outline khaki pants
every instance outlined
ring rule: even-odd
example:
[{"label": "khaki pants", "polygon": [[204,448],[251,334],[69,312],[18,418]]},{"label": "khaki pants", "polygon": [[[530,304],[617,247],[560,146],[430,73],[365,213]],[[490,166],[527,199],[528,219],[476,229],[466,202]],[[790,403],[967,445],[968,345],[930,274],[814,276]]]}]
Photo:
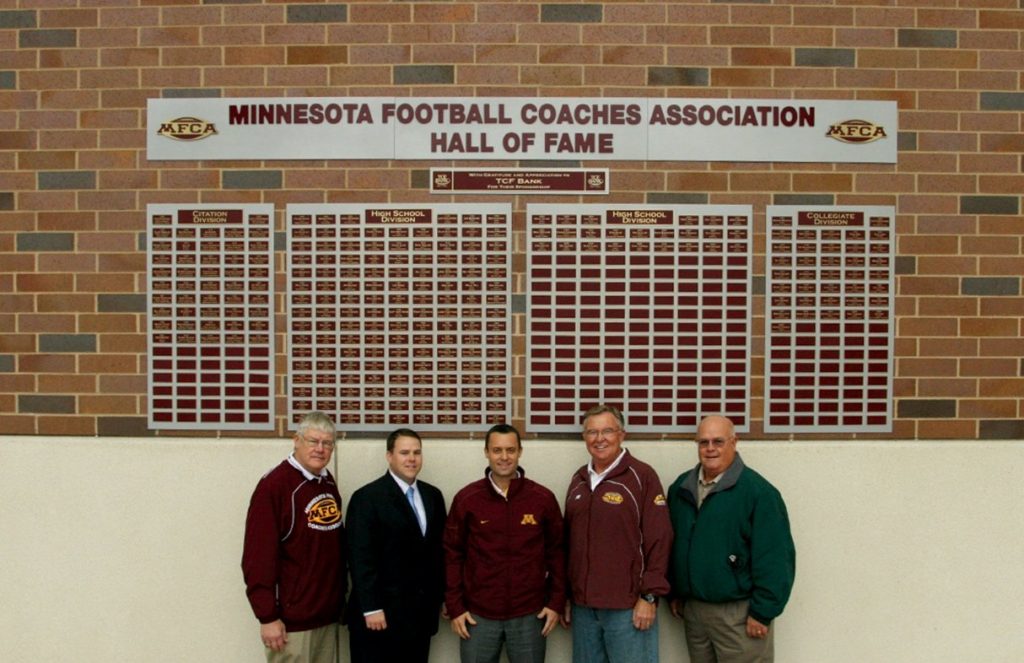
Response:
[{"label": "khaki pants", "polygon": [[287,632],[287,643],[282,651],[277,652],[265,647],[267,663],[337,663],[338,624],[331,624],[313,630],[293,632]]},{"label": "khaki pants", "polygon": [[749,602],[745,600],[719,604],[707,603],[691,599],[685,602],[683,612],[687,647],[691,663],[772,663],[774,659],[773,634],[775,629],[770,626],[765,639],[750,638],[746,633],[746,625]]}]

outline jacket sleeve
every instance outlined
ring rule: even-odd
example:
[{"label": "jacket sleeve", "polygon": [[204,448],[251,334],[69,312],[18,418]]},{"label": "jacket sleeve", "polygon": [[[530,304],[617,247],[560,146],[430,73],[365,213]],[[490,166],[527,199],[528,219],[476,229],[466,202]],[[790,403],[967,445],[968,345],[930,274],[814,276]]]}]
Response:
[{"label": "jacket sleeve", "polygon": [[642,493],[641,530],[644,561],[644,571],[640,585],[640,593],[648,593],[658,596],[667,596],[671,592],[667,578],[673,535],[667,504],[660,480],[651,468],[645,475]]},{"label": "jacket sleeve", "polygon": [[349,566],[352,579],[352,596],[355,600],[360,611],[364,613],[383,609],[378,590],[378,561],[373,542],[379,536],[373,532],[375,526],[372,500],[361,490],[355,493],[350,500],[347,518],[347,539]]},{"label": "jacket sleeve", "polygon": [[566,561],[564,541],[565,529],[560,509],[554,495],[549,493],[547,497],[547,513],[544,519],[545,533],[545,563],[547,574],[548,592],[547,607],[561,614],[564,609],[566,601]]},{"label": "jacket sleeve", "polygon": [[463,567],[466,555],[466,534],[464,502],[456,495],[446,521],[443,541],[446,567],[445,572],[446,583],[445,602],[449,616],[456,617],[463,614],[467,610],[464,599],[463,574]]},{"label": "jacket sleeve", "polygon": [[274,493],[265,480],[258,484],[251,498],[247,515],[241,564],[246,588],[246,593],[254,614],[260,623],[271,623],[280,617],[277,602],[277,586],[279,577],[280,513],[281,506],[275,498]]},{"label": "jacket sleeve", "polygon": [[767,624],[781,614],[789,598],[795,577],[795,547],[792,539],[787,511],[780,493],[772,488],[759,496],[754,509],[751,542],[751,568],[753,589],[749,609],[750,616],[762,623]]}]

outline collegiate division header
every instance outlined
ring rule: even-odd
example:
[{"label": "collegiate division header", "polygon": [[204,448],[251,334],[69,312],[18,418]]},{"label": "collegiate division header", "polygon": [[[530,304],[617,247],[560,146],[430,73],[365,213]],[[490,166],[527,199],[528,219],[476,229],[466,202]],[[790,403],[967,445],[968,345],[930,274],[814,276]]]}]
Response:
[{"label": "collegiate division header", "polygon": [[147,139],[148,155],[151,160],[170,159],[557,159],[703,161],[894,162],[896,157],[897,107],[894,102],[841,100],[641,99],[563,98],[541,99],[501,98],[403,99],[382,98],[212,99],[149,99]]}]

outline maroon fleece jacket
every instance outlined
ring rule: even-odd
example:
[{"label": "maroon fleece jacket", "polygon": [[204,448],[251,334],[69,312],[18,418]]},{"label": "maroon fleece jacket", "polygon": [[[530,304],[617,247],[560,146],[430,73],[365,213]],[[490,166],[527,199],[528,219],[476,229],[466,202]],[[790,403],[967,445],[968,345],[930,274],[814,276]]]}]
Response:
[{"label": "maroon fleece jacket", "polygon": [[248,598],[256,618],[263,624],[281,619],[289,632],[309,630],[339,621],[342,613],[347,580],[345,557],[345,532],[342,520],[342,503],[332,475],[308,480],[302,472],[285,460],[261,479],[252,495],[246,522],[242,567]]},{"label": "maroon fleece jacket", "polygon": [[462,488],[454,498],[447,521],[444,538],[447,588],[445,602],[450,615],[457,616],[467,611],[487,619],[502,620],[538,613],[544,606],[561,613],[565,602],[565,579],[563,539],[563,521],[557,500],[551,491],[523,475],[511,481],[507,499],[495,490],[489,476]]}]

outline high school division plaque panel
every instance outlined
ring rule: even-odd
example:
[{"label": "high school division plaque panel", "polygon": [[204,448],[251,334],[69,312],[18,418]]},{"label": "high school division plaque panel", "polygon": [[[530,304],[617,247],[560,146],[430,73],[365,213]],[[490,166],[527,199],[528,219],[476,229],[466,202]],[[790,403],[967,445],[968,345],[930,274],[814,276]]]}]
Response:
[{"label": "high school division plaque panel", "polygon": [[288,398],[290,422],[313,408],[325,412],[346,430],[379,431],[406,425],[424,431],[477,431],[510,419],[511,331],[510,315],[511,269],[511,206],[507,204],[343,204],[288,206]]},{"label": "high school division plaque panel", "polygon": [[768,206],[768,213],[765,432],[891,432],[894,319],[894,207],[818,207]]},{"label": "high school division plaque panel", "polygon": [[630,432],[677,432],[694,429],[704,414],[723,414],[732,418],[740,431],[748,430],[751,317],[752,208],[748,206],[716,206],[528,205],[527,418],[527,429],[533,432],[579,432],[580,414],[594,404],[605,403],[623,407]]},{"label": "high school division plaque panel", "polygon": [[151,429],[180,429],[263,430],[273,429],[273,324],[272,205],[151,205],[147,207],[148,253],[148,424]]}]

